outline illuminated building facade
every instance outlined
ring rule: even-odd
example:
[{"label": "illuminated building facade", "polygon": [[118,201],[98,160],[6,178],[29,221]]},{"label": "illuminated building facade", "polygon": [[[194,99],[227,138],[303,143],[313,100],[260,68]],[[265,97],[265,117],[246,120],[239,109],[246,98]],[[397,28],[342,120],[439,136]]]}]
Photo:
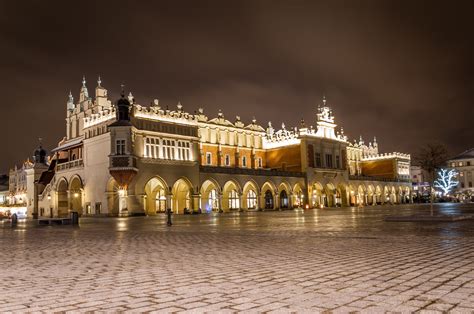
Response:
[{"label": "illuminated building facade", "polygon": [[201,107],[195,114],[187,113],[179,102],[175,110],[163,108],[156,99],[148,107],[138,104],[131,93],[112,103],[99,78],[94,100],[89,95],[84,79],[77,103],[70,94],[67,102],[66,135],[53,150],[49,166],[37,181],[37,207],[28,213],[43,216],[65,216],[71,211],[77,211],[82,215],[153,215],[171,208],[175,213],[244,210],[254,210],[365,205],[409,202],[411,198],[411,186],[409,173],[410,155],[398,153],[379,154],[377,141],[367,144],[361,139],[351,144],[342,129],[337,131],[333,113],[324,99],[315,116],[316,127],[308,126],[304,120],[299,127],[287,128],[284,124],[277,130],[269,123],[265,129],[254,120],[247,125],[238,117],[232,122],[221,112],[214,118],[209,118]]},{"label": "illuminated building facade", "polygon": [[453,192],[457,195],[459,199],[464,200],[469,200],[474,201],[474,148],[472,148],[454,157],[447,162],[448,167],[455,169],[459,175],[456,177],[459,182],[458,186]]}]

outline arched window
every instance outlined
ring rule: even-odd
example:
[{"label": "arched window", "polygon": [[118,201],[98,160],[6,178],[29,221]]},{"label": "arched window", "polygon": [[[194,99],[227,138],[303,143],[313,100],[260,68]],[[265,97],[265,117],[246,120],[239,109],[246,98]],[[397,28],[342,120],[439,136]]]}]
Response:
[{"label": "arched window", "polygon": [[247,160],[246,156],[243,156],[242,159],[242,165],[243,167],[247,167]]},{"label": "arched window", "polygon": [[230,166],[230,157],[227,153],[225,156],[225,166]]},{"label": "arched window", "polygon": [[206,155],[206,163],[207,165],[211,165],[212,161],[212,154],[209,152],[207,152]]},{"label": "arched window", "polygon": [[236,190],[231,190],[229,193],[229,209],[238,209],[240,205],[239,202],[239,196]]},{"label": "arched window", "polygon": [[257,198],[256,194],[253,190],[249,190],[249,192],[247,194],[247,208],[250,209],[255,209],[257,205]]}]

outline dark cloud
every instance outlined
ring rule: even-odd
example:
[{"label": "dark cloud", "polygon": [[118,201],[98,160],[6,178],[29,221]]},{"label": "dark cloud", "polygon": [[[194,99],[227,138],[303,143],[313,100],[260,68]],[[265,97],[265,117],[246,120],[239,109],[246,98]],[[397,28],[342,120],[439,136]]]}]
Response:
[{"label": "dark cloud", "polygon": [[275,124],[297,125],[302,117],[309,124],[314,123],[316,105],[324,94],[335,111],[337,121],[352,138],[362,135],[368,139],[376,135],[383,150],[413,152],[420,144],[434,140],[446,143],[453,154],[473,146],[472,111],[474,79],[472,2],[394,1],[146,1],[82,1],[76,2],[56,1],[0,2],[0,58],[2,97],[0,112],[2,119],[1,171],[29,156],[36,145],[38,137],[43,137],[46,146],[51,149],[65,134],[65,100],[70,89],[77,100],[82,74],[86,75],[90,92],[94,89],[96,77],[100,74],[112,97],[117,97],[120,83],[124,81],[140,103],[147,104],[157,97],[162,104],[173,106],[179,101],[191,112],[202,106],[210,116],[220,108],[231,121],[237,114],[248,122],[254,115],[262,125],[271,120]]}]

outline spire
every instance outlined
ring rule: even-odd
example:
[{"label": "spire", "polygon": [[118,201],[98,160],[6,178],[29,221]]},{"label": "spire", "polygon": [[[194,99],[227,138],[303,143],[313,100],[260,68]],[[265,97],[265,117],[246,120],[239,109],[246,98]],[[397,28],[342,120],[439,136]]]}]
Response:
[{"label": "spire", "polygon": [[123,82],[120,86],[121,86],[121,93],[120,94],[123,99],[125,97],[125,93],[124,89],[125,85]]},{"label": "spire", "polygon": [[323,106],[326,107],[326,98],[324,94],[323,97]]},{"label": "spire", "polygon": [[82,83],[81,91],[80,93],[80,97],[79,101],[82,102],[89,99],[88,91],[86,85],[86,81],[85,76],[83,76]]},{"label": "spire", "polygon": [[71,91],[69,91],[68,99],[67,104],[67,109],[71,111],[74,110],[74,101]]},{"label": "spire", "polygon": [[97,83],[98,85],[96,86],[101,87],[101,83],[102,83],[100,75],[98,77]]}]

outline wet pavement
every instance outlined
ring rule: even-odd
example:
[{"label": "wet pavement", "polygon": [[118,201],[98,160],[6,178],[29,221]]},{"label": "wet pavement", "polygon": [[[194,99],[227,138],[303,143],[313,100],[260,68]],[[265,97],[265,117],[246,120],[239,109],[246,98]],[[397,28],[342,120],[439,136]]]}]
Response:
[{"label": "wet pavement", "polygon": [[[166,227],[166,216],[119,218],[82,218],[79,226],[36,226],[33,221],[20,222],[14,229],[5,221],[0,224],[0,312],[35,312],[88,311],[179,312],[183,311],[198,312],[323,312],[382,312],[445,311],[474,313],[474,221],[444,222],[384,222],[384,216],[429,212],[429,205],[388,205],[359,208],[346,208],[174,216],[174,226]],[[474,204],[438,204],[435,211],[445,214],[474,214]]]}]

